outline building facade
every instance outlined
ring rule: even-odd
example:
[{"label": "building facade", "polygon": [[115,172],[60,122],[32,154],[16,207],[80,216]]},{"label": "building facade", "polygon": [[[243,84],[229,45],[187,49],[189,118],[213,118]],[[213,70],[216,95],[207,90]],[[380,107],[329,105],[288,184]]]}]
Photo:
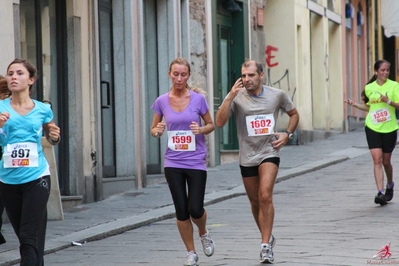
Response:
[{"label": "building facade", "polygon": [[[168,74],[169,64],[175,57],[182,56],[192,63],[191,83],[200,85],[207,93],[211,114],[215,113],[233,84],[240,76],[241,63],[247,58],[258,60],[265,66],[265,84],[285,90],[297,106],[301,119],[293,144],[300,144],[350,129],[350,121],[359,121],[363,114],[344,105],[343,100],[347,97],[358,97],[370,73],[371,56],[368,21],[377,16],[372,1],[356,0],[137,0],[2,0],[0,11],[1,32],[0,45],[0,74],[5,74],[7,66],[15,57],[27,58],[38,67],[40,76],[36,83],[34,98],[52,101],[56,122],[62,130],[62,140],[56,151],[60,189],[64,199],[74,199],[81,202],[97,201],[116,193],[147,186],[155,178],[162,178],[163,169],[162,160],[167,140],[152,138],[149,133],[153,113],[150,107],[156,98],[170,89]],[[207,160],[210,167],[237,159],[238,146],[234,122],[232,118],[225,127],[217,129],[207,137],[209,154]],[[277,127],[284,131],[288,120],[283,114]]]}]

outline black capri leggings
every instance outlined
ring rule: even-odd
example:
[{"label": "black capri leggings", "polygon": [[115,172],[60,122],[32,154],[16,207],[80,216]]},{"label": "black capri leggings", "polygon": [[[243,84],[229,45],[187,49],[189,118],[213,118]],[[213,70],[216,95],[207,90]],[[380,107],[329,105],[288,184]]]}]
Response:
[{"label": "black capri leggings", "polygon": [[[207,172],[203,170],[177,168],[165,167],[164,170],[166,179],[171,193],[175,208],[176,214],[176,218],[181,221],[184,221],[190,218],[198,219],[202,217],[204,213],[204,199],[207,176]],[[188,193],[186,192],[188,187]]]},{"label": "black capri leggings", "polygon": [[27,183],[15,185],[6,184],[0,182],[0,194],[2,199],[8,216],[20,243],[21,266],[42,266],[44,253],[47,218],[47,202],[49,197],[51,186],[50,176],[44,176]]}]

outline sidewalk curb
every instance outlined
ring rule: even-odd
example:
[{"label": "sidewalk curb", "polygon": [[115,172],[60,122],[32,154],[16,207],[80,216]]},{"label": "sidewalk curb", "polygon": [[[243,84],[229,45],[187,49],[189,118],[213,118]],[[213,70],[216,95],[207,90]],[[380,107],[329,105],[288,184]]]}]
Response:
[{"label": "sidewalk curb", "polygon": [[340,163],[349,159],[351,157],[345,156],[333,156],[330,158],[328,158],[317,161],[299,166],[295,168],[284,170],[281,171],[281,175],[280,173],[277,178],[276,183],[301,175],[305,174],[336,164]]}]

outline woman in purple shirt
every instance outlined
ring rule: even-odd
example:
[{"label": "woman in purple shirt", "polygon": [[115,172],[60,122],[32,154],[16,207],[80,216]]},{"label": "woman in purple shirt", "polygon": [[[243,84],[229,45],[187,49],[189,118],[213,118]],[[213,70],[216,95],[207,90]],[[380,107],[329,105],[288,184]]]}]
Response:
[{"label": "woman in purple shirt", "polygon": [[203,206],[207,176],[206,167],[206,161],[207,149],[204,135],[211,133],[214,129],[214,124],[209,112],[209,108],[204,93],[201,89],[193,89],[188,86],[187,82],[190,76],[190,65],[185,58],[177,58],[171,62],[168,74],[172,82],[172,86],[169,92],[158,97],[152,106],[154,113],[151,129],[151,135],[159,139],[166,132],[168,145],[164,159],[164,170],[176,211],[177,225],[181,237],[187,249],[187,257],[184,266],[198,266],[198,256],[195,252],[192,221],[198,228],[199,234],[205,255],[213,256],[215,245],[206,227],[207,214]]}]

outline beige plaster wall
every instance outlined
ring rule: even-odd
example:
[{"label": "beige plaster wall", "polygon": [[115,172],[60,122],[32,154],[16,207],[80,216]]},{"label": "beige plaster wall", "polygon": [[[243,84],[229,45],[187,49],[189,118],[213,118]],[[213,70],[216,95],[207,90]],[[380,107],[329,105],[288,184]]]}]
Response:
[{"label": "beige plaster wall", "polygon": [[190,53],[191,65],[191,81],[192,85],[200,87],[209,92],[207,85],[207,71],[206,67],[207,65],[206,36],[205,0],[192,0],[189,5],[190,21]]},{"label": "beige plaster wall", "polygon": [[80,18],[81,26],[81,43],[81,49],[80,53],[81,59],[81,79],[82,97],[81,101],[82,109],[82,113],[78,113],[75,115],[81,115],[82,122],[83,142],[83,166],[84,176],[91,176],[92,172],[92,162],[90,154],[92,149],[93,149],[92,144],[91,134],[94,130],[94,113],[92,109],[94,100],[93,100],[92,95],[93,87],[91,77],[93,76],[92,72],[94,71],[90,63],[92,60],[92,50],[91,45],[92,41],[90,37],[93,33],[89,30],[92,28],[91,19],[90,0],[67,0],[67,15],[68,17],[72,16]]},{"label": "beige plaster wall", "polygon": [[329,71],[328,81],[329,85],[329,94],[328,101],[329,99],[330,121],[330,129],[333,130],[339,130],[339,131],[344,129],[344,123],[343,119],[344,113],[344,87],[342,74],[343,60],[342,58],[343,50],[339,49],[341,47],[342,39],[341,30],[343,28],[332,22],[330,20],[328,24],[329,32],[329,49],[328,53]]},{"label": "beige plaster wall", "polygon": [[[19,4],[19,1],[13,0],[1,0],[0,17],[1,32],[0,45],[0,74],[4,76],[6,72],[6,69],[9,63],[15,58],[14,29],[15,28],[13,14],[13,4]],[[19,25],[16,26],[19,27]]]},{"label": "beige plaster wall", "polygon": [[328,37],[328,23],[327,19],[311,12],[310,17],[310,27],[311,33],[310,37],[311,43],[311,68],[312,74],[311,78],[312,82],[312,99],[313,111],[312,116],[314,129],[325,129],[329,128],[330,112],[328,105],[329,76],[328,75],[329,58],[328,53],[329,48]]},{"label": "beige plaster wall", "polygon": [[250,37],[250,55],[251,59],[263,62],[265,65],[265,55],[266,41],[264,27],[257,24],[260,19],[258,16],[258,8],[265,10],[265,6],[267,5],[267,1],[261,0],[251,0],[250,3],[249,25]]}]

